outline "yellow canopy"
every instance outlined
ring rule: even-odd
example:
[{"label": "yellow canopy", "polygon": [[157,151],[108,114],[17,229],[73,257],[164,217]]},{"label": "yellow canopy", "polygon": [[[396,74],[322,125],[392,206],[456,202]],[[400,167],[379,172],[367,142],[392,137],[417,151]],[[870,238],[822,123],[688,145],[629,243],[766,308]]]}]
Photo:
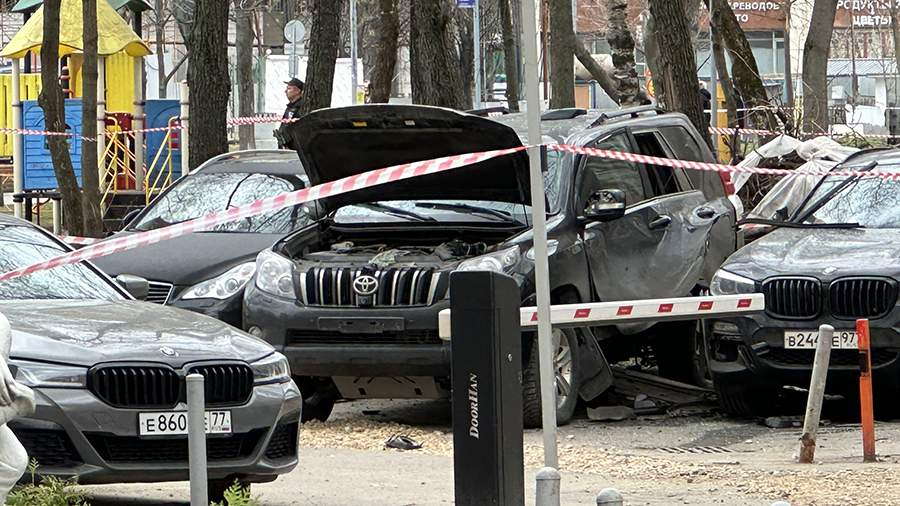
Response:
[{"label": "yellow canopy", "polygon": [[[129,26],[121,16],[105,1],[97,1],[98,32],[98,55],[107,56],[124,51],[131,56],[140,57],[152,54],[151,50]],[[83,51],[83,37],[82,0],[62,0],[60,18],[60,40],[59,51],[60,56]],[[0,56],[17,59],[25,56],[28,51],[39,52],[43,38],[43,5],[35,13],[0,52]]]}]

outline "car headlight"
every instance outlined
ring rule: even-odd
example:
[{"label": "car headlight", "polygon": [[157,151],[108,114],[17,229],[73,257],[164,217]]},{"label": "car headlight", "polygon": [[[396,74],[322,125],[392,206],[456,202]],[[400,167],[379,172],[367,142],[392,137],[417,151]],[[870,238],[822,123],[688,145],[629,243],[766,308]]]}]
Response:
[{"label": "car headlight", "polygon": [[247,283],[253,276],[256,270],[256,262],[248,262],[239,265],[216,277],[194,285],[186,290],[180,298],[185,300],[198,299],[216,299],[223,300],[233,296],[245,287]]},{"label": "car headlight", "polygon": [[256,262],[256,273],[255,284],[258,289],[270,294],[285,298],[296,299],[296,293],[293,278],[293,272],[294,264],[286,258],[270,250],[264,250],[258,256]]},{"label": "car headlight", "polygon": [[501,273],[507,272],[517,265],[521,258],[521,253],[518,246],[514,246],[509,248],[497,251],[484,255],[466,260],[460,263],[456,270],[459,271],[493,271]]},{"label": "car headlight", "polygon": [[756,282],[753,280],[722,269],[719,269],[712,278],[710,285],[710,291],[712,295],[726,295],[749,294],[756,292]]},{"label": "car headlight", "polygon": [[260,360],[250,364],[254,374],[254,384],[259,385],[277,383],[284,383],[290,381],[290,369],[288,361],[285,356],[280,353],[276,352]]},{"label": "car headlight", "polygon": [[86,384],[87,369],[79,367],[20,360],[10,360],[10,366],[16,367],[15,380],[24,385],[30,387],[85,388]]}]

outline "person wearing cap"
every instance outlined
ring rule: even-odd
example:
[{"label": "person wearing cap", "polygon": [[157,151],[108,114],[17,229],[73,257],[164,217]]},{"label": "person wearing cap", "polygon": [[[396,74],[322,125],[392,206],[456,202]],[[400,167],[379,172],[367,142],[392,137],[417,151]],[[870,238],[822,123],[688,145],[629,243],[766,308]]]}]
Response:
[{"label": "person wearing cap", "polygon": [[[300,111],[304,86],[304,81],[294,77],[284,83],[286,84],[285,94],[288,100],[288,104],[282,117],[283,120],[287,120],[297,118],[301,115]],[[277,140],[279,149],[287,147],[289,143],[284,134],[284,130],[289,123],[283,121],[280,127],[273,132]]]}]

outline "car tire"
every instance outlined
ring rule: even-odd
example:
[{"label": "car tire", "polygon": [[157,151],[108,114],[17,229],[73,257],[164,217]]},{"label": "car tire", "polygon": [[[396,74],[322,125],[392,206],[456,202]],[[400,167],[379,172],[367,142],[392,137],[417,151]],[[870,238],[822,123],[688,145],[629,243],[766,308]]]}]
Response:
[{"label": "car tire", "polygon": [[[580,383],[580,376],[578,334],[575,329],[567,329],[553,328],[554,349],[554,369],[556,373],[557,385],[557,406],[556,413],[557,425],[565,425],[570,421],[574,413],[578,399],[578,387]],[[536,336],[523,373],[523,422],[525,428],[540,428],[542,424],[540,378],[538,345]],[[560,397],[560,392],[564,390],[564,384],[568,382],[568,391],[566,395]]]},{"label": "car tire", "polygon": [[236,482],[243,488],[249,492],[251,486],[250,482],[232,477],[230,478],[212,480],[208,480],[207,484],[208,502],[219,504],[225,504],[225,492]]},{"label": "car tire", "polygon": [[300,390],[303,401],[301,417],[301,422],[318,421],[325,422],[329,417],[338,398],[337,392],[332,381],[328,378],[310,377],[293,377]]},{"label": "car tire", "polygon": [[747,385],[754,382],[745,380],[738,384],[719,379],[715,379],[714,384],[719,404],[721,409],[730,415],[742,417],[763,417],[772,414],[776,406],[780,389],[756,386],[748,389]]}]

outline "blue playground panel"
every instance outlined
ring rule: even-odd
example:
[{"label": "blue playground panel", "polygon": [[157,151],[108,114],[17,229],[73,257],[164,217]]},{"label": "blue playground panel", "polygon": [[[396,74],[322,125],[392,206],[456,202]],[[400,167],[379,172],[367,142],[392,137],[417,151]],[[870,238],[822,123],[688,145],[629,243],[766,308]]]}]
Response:
[{"label": "blue playground panel", "polygon": [[[40,135],[25,135],[23,145],[23,190],[50,190],[58,187],[47,141],[49,137]],[[24,129],[45,130],[44,113],[35,100],[23,101],[23,125]],[[82,131],[81,99],[65,99],[65,119],[68,132],[80,135]],[[81,185],[81,140],[77,138],[66,138],[69,145],[69,151],[77,180]]]},{"label": "blue playground panel", "polygon": [[[180,116],[180,102],[175,99],[158,99],[156,100],[147,100],[145,106],[146,128],[167,127],[169,119]],[[145,163],[148,168],[157,154],[166,136],[166,132],[147,132],[145,136]],[[172,152],[173,181],[180,175],[181,159],[181,150],[177,149]],[[160,155],[159,166],[168,153],[164,150]],[[151,178],[155,178],[157,170],[155,170]]]},{"label": "blue playground panel", "polygon": [[[58,188],[46,136],[36,135],[25,135],[23,144],[24,190],[49,190]],[[147,100],[145,108],[146,128],[166,127],[170,118],[179,116],[180,110],[179,100]],[[45,130],[43,112],[35,100],[23,101],[23,124],[25,129]],[[81,99],[65,99],[65,112],[67,131],[80,136],[82,130]],[[166,132],[150,132],[145,135],[145,166],[149,167],[165,138]],[[68,138],[69,150],[78,183],[81,184],[81,140],[76,138]],[[173,180],[180,176],[181,151],[178,149],[173,152]],[[167,153],[163,152],[160,157],[162,162]]]}]

